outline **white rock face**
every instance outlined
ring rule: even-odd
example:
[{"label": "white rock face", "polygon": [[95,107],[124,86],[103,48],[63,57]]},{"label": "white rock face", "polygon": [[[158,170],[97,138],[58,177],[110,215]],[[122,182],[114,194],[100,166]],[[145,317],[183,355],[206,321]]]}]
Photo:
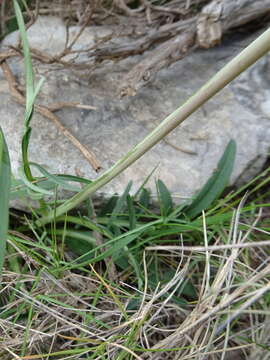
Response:
[{"label": "white rock face", "polygon": [[[109,63],[93,75],[78,76],[69,69],[59,69],[52,71],[50,65],[36,64],[36,73],[45,76],[46,80],[37,101],[45,104],[60,101],[79,101],[84,104],[96,106],[97,110],[64,109],[56,113],[63,123],[81,142],[95,153],[104,171],[112,165],[151,131],[168,115],[179,106],[246,45],[253,40],[245,38],[208,50],[195,52],[167,69],[160,72],[154,82],[141,90],[135,97],[119,100],[116,95],[125,72],[134,64],[140,60],[140,56],[118,64]],[[166,139],[173,144],[197,154],[189,154],[178,150],[162,141],[121,175],[103,189],[105,194],[121,193],[130,179],[134,182],[134,192],[156,165],[159,165],[148,186],[154,189],[155,178],[161,178],[177,198],[189,197],[201,187],[212,173],[230,138],[234,138],[237,143],[237,158],[231,182],[246,181],[258,172],[266,159],[269,149],[270,127],[270,57],[266,56],[217,95],[170,134]],[[75,174],[78,169],[83,176],[92,179],[98,177],[81,154],[50,121],[35,113],[32,123],[33,130],[30,148],[30,158],[55,173]],[[9,147],[14,175],[17,172],[21,160],[20,146],[23,124],[23,107],[16,104],[9,94],[6,82],[0,72],[0,124],[3,129]],[[65,40],[65,28],[59,19],[49,17],[40,19],[28,32],[31,46],[37,49],[47,51],[54,55],[64,48]],[[102,30],[104,34],[110,30],[90,27],[79,39],[77,47],[81,49],[93,43],[95,38]],[[13,58],[9,62],[18,79],[23,77],[22,62]],[[2,43],[2,48],[17,41],[16,34],[12,34]],[[78,30],[72,27],[71,36]]]}]

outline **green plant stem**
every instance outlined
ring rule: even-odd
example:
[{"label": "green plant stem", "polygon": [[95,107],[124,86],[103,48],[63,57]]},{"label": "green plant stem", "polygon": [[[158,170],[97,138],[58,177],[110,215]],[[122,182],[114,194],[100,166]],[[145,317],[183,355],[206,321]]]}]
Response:
[{"label": "green plant stem", "polygon": [[54,211],[49,212],[47,216],[42,217],[38,222],[38,225],[45,224],[51,221],[55,216],[57,217],[74,208],[126,169],[175,128],[207,101],[223,88],[240,74],[264,55],[270,50],[270,29],[268,29],[237,56],[233,59],[225,66],[181,106],[171,114],[144,139],[138,144],[113,166],[89,185],[85,186],[81,191],[61,205]]},{"label": "green plant stem", "polygon": [[0,282],[1,284],[2,268],[4,263],[4,259],[6,248],[6,242],[8,229],[9,215],[9,205],[10,189],[11,177],[10,160],[8,150],[4,136],[4,135],[0,126],[0,215],[0,274]]}]

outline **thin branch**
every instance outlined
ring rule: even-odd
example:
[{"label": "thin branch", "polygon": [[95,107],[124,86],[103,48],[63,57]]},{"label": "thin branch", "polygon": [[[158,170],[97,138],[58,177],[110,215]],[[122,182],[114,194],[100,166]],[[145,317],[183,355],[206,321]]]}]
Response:
[{"label": "thin branch", "polygon": [[[53,108],[48,107],[39,105],[35,105],[34,107],[36,111],[48,119],[54,122],[60,131],[72,142],[74,146],[80,150],[80,151],[88,161],[97,173],[101,168],[101,166],[92,152],[83,145],[80,142],[61,122],[57,116],[52,112],[60,109],[59,105],[60,103],[57,104],[52,104]],[[9,66],[6,61],[2,61],[1,65],[4,75],[8,83],[11,96],[21,105],[25,105],[25,98],[22,93],[18,89],[18,84]],[[67,106],[67,103],[62,103],[62,105]],[[75,107],[79,106],[76,103]]]},{"label": "thin branch", "polygon": [[194,252],[194,251],[198,252],[217,251],[238,248],[240,249],[245,248],[249,248],[266,246],[270,246],[270,240],[267,240],[263,241],[254,242],[246,243],[229,244],[219,245],[211,245],[206,247],[202,246],[152,246],[146,247],[145,251],[146,250],[151,251],[161,251],[159,250],[168,251],[187,251]]}]

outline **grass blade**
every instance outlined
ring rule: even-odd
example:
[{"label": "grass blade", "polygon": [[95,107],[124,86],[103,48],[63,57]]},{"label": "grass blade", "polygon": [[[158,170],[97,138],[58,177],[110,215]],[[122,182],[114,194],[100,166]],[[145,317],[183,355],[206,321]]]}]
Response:
[{"label": "grass blade", "polygon": [[230,140],[218,164],[217,169],[203,187],[194,200],[191,205],[188,206],[185,211],[185,214],[191,218],[196,216],[209,207],[209,206],[224,190],[228,183],[233,169],[236,152],[236,143],[234,140]]},{"label": "grass blade", "polygon": [[150,195],[149,190],[148,190],[144,188],[143,188],[140,193],[139,202],[139,203],[143,208],[148,209],[150,204]]},{"label": "grass blade", "polygon": [[169,191],[166,186],[162,181],[163,180],[158,180],[156,184],[157,191],[159,200],[160,208],[162,216],[166,216],[171,212],[173,208],[173,204],[170,192]]},{"label": "grass blade", "polygon": [[27,187],[27,188],[32,190],[37,193],[45,195],[53,196],[55,192],[47,190],[40,187],[39,187],[30,181],[29,181],[24,172],[22,168],[19,168],[18,172],[22,181]]},{"label": "grass blade", "polygon": [[80,188],[79,187],[75,187],[71,185],[66,181],[62,178],[57,175],[52,174],[48,172],[45,168],[36,163],[32,162],[30,162],[29,165],[32,166],[36,167],[44,177],[51,181],[54,185],[56,187],[62,188],[71,191],[76,192],[80,190]]},{"label": "grass blade", "polygon": [[129,223],[129,229],[132,230],[136,228],[136,212],[133,201],[133,199],[128,193],[127,198],[127,205],[128,209]]},{"label": "grass blade", "polygon": [[34,75],[31,57],[31,53],[27,37],[27,34],[23,16],[22,11],[17,0],[13,0],[13,4],[16,18],[21,38],[23,50],[25,68],[26,88],[26,105],[24,119],[24,133],[22,143],[22,150],[23,168],[28,181],[33,181],[34,179],[31,172],[28,159],[28,148],[31,132],[30,122],[33,114],[34,106],[35,99],[44,81],[44,78],[40,79],[40,80],[35,88]]},{"label": "grass blade", "polygon": [[16,17],[22,42],[24,57],[26,76],[26,113],[28,113],[29,109],[32,105],[32,99],[34,95],[35,91],[34,90],[34,80],[32,63],[31,58],[31,54],[29,44],[28,42],[26,30],[23,17],[22,12],[17,0],[13,0],[13,3]]},{"label": "grass blade", "polygon": [[132,185],[132,181],[130,181],[127,186],[123,194],[118,198],[115,206],[111,215],[109,223],[109,226],[117,236],[120,235],[120,230],[115,224],[118,217],[125,207],[127,202],[127,197],[130,191]]},{"label": "grass blade", "polygon": [[5,253],[7,232],[8,231],[9,209],[9,198],[11,178],[10,161],[7,147],[2,130],[0,129],[0,207],[1,211],[0,222],[0,274],[1,276]]}]

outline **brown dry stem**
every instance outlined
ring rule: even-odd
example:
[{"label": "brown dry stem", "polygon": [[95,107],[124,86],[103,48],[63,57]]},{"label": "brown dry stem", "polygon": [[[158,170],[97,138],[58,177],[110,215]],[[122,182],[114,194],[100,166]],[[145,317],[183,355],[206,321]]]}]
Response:
[{"label": "brown dry stem", "polygon": [[[63,135],[69,139],[76,148],[80,151],[90,164],[97,173],[101,168],[101,166],[92,151],[91,151],[81,144],[79,140],[63,125],[59,119],[53,112],[58,110],[64,107],[78,107],[81,105],[77,103],[72,103],[60,102],[47,107],[42,105],[35,105],[34,107],[36,111],[48,119],[54,122],[54,123],[63,134]],[[6,61],[2,61],[1,66],[5,77],[8,83],[11,96],[21,105],[25,105],[25,98],[23,94],[18,90],[19,86],[9,66]]]}]

